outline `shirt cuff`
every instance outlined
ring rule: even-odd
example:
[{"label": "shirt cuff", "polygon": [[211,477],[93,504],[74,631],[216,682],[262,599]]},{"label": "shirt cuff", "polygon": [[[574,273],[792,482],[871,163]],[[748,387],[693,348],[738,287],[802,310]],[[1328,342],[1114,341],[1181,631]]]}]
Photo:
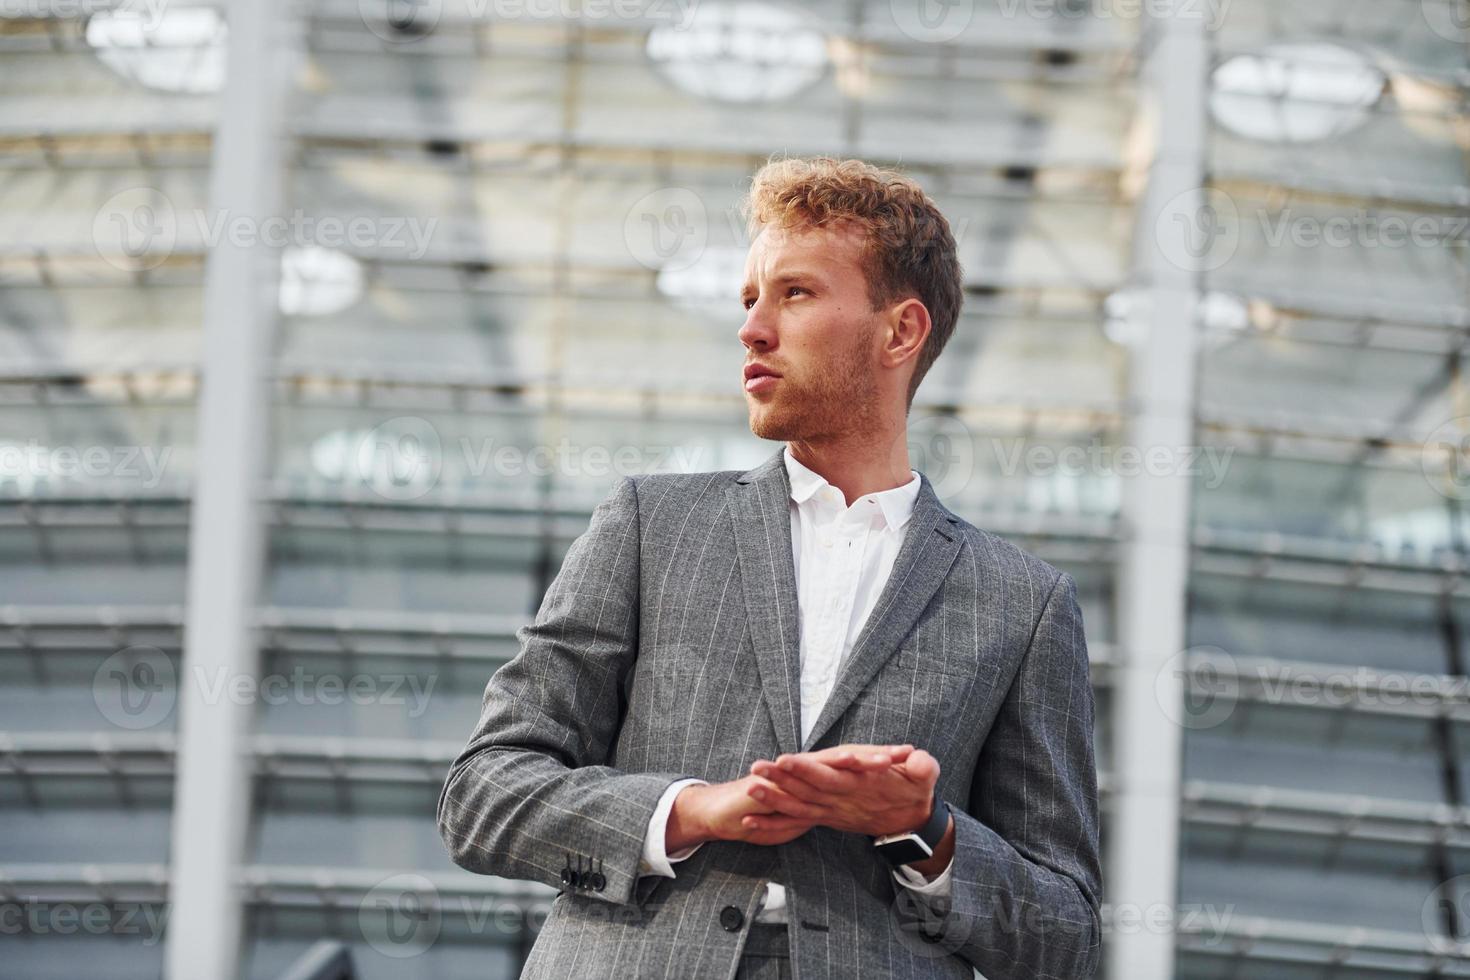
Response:
[{"label": "shirt cuff", "polygon": [[925,896],[949,897],[951,893],[951,874],[953,867],[953,857],[951,860],[937,876],[931,879],[906,865],[891,869],[896,881],[911,891]]},{"label": "shirt cuff", "polygon": [[695,778],[686,778],[674,782],[667,787],[660,799],[649,821],[640,862],[640,875],[652,874],[671,878],[676,876],[671,863],[685,860],[698,850],[702,843],[696,843],[674,854],[667,853],[665,839],[668,818],[671,812],[674,799],[683,788],[693,784],[708,785],[707,781]]}]

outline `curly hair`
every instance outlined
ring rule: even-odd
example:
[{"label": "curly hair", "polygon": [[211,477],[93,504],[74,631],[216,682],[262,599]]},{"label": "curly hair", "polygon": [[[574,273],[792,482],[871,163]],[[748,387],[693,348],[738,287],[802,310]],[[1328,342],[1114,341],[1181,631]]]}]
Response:
[{"label": "curly hair", "polygon": [[947,219],[914,180],[896,171],[880,168],[857,159],[841,160],[825,157],[771,159],[751,177],[751,186],[740,207],[752,239],[766,225],[792,231],[843,223],[859,229],[863,238],[862,259],[869,300],[874,311],[910,296],[920,300],[929,313],[932,329],[919,354],[907,394],[907,404],[953,333],[963,299],[963,281],[955,241]]}]

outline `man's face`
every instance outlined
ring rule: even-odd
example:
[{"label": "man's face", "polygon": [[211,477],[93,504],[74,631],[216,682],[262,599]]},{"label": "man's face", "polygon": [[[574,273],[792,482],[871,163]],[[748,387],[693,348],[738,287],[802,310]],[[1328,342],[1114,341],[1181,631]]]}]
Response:
[{"label": "man's face", "polygon": [[[877,414],[881,393],[877,386],[882,313],[871,309],[865,275],[860,264],[861,238],[851,228],[785,230],[767,226],[756,238],[747,257],[741,296],[748,316],[738,335],[746,350],[744,385],[752,433],[762,438],[783,441],[829,438],[870,428]],[[766,369],[775,375],[749,378],[751,370]]]}]

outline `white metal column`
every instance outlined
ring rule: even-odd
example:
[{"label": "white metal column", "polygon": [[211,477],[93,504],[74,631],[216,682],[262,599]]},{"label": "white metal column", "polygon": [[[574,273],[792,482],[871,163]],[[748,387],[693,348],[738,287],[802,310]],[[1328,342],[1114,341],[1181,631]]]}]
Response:
[{"label": "white metal column", "polygon": [[212,246],[206,263],[197,434],[198,461],[191,512],[187,598],[170,866],[170,913],[167,927],[166,976],[172,980],[228,980],[238,973],[242,914],[238,880],[250,812],[250,731],[255,706],[246,699],[232,699],[218,679],[257,676],[257,647],[251,626],[263,564],[263,527],[257,492],[265,474],[269,409],[268,376],[276,315],[279,251],[259,242],[264,221],[280,212],[282,99],[292,74],[296,21],[291,5],[280,0],[231,0],[226,10],[229,28],[227,79],[219,100],[213,147],[208,219],[256,233],[255,241],[227,236]]},{"label": "white metal column", "polygon": [[[1191,479],[1181,464],[1163,472],[1144,472],[1123,481],[1123,535],[1119,568],[1119,644],[1122,666],[1114,673],[1115,779],[1106,868],[1106,891],[1116,919],[1106,938],[1108,975],[1115,980],[1168,980],[1174,971],[1174,916],[1164,929],[1138,923],[1158,922],[1151,910],[1175,907],[1177,891],[1182,734],[1177,710],[1167,711],[1164,701],[1181,697],[1182,686],[1175,672],[1166,673],[1171,657],[1185,649]],[[1208,57],[1204,20],[1183,12],[1199,5],[1183,4],[1174,15],[1150,16],[1145,22],[1139,105],[1153,151],[1135,230],[1134,277],[1142,314],[1130,364],[1130,412],[1123,442],[1147,454],[1153,446],[1176,450],[1194,443],[1195,320],[1199,302],[1199,277],[1190,244],[1167,240],[1170,235],[1194,234],[1202,217]]]}]

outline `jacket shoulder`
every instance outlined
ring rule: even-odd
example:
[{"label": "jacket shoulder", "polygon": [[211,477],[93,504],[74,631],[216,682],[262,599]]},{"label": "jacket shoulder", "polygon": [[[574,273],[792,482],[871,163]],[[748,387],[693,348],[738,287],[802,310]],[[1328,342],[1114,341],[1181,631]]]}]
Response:
[{"label": "jacket shoulder", "polygon": [[707,493],[714,488],[722,489],[726,486],[734,484],[746,470],[720,470],[716,471],[677,472],[657,472],[633,475],[629,477],[640,496],[691,493],[698,495]]},{"label": "jacket shoulder", "polygon": [[727,488],[733,486],[744,470],[689,472],[663,472],[634,475],[629,478],[645,527],[656,528],[668,523],[686,524],[690,516],[699,512],[706,520],[725,506]]},{"label": "jacket shoulder", "polygon": [[1054,565],[993,532],[978,527],[955,514],[957,525],[976,554],[996,563],[1004,578],[1044,583],[1048,593],[1064,573]]}]

